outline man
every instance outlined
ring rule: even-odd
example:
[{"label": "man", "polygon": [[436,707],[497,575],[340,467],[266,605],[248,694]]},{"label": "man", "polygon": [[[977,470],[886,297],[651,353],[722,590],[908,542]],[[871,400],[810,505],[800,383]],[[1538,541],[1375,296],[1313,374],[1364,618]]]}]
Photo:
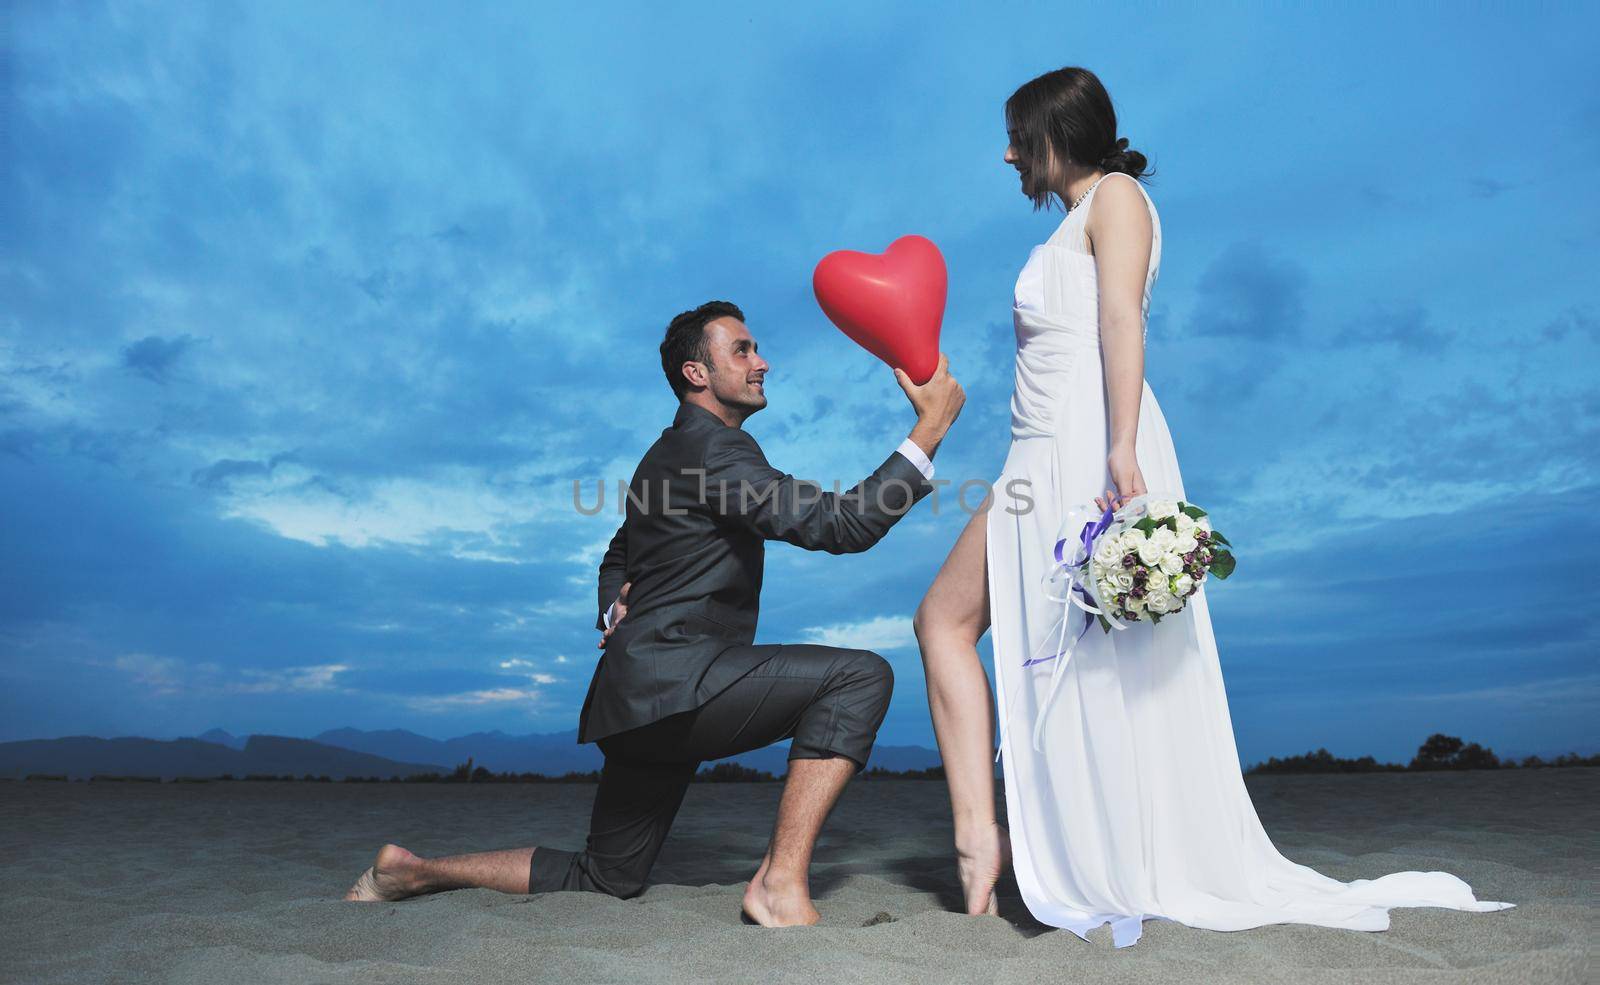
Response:
[{"label": "man", "polygon": [[630,483],[625,518],[600,563],[598,627],[603,651],[580,716],[579,742],[597,742],[605,757],[586,848],[580,852],[538,847],[426,860],[389,844],[345,898],[387,900],[470,885],[517,893],[583,889],[628,898],[640,892],[700,762],[730,756],[790,737],[789,769],[769,849],[743,895],[743,913],[764,926],[810,925],[820,919],[809,896],[808,865],[820,828],[849,779],[866,765],[893,688],[889,664],[871,651],[806,644],[754,644],[766,539],[833,553],[864,552],[932,488],[932,458],[965,401],[942,356],[935,375],[921,387],[894,371],[919,417],[909,436],[879,468],[846,494],[825,493],[771,467],[742,423],[768,404],[763,381],[769,368],[735,304],[715,300],[674,318],[660,347],[664,371],[681,404],[673,422],[643,457]]}]

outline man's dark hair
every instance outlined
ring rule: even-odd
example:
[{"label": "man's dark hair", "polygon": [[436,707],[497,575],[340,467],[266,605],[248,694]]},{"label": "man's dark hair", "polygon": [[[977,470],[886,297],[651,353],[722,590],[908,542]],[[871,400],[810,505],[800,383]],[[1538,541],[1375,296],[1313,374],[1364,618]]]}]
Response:
[{"label": "man's dark hair", "polygon": [[712,320],[729,316],[744,321],[744,315],[739,307],[728,301],[713,300],[675,316],[667,327],[665,337],[660,347],[663,368],[669,383],[678,399],[682,401],[689,385],[682,372],[684,362],[694,361],[706,364],[708,372],[715,371],[703,329]]}]

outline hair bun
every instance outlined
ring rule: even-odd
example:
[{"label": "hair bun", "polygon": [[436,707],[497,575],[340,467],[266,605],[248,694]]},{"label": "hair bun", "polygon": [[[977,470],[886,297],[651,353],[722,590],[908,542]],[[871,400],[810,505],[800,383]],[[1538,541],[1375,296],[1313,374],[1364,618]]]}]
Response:
[{"label": "hair bun", "polygon": [[1104,170],[1126,173],[1136,178],[1141,177],[1145,172],[1147,158],[1139,151],[1130,149],[1128,137],[1117,138],[1110,150],[1100,159],[1100,165]]}]

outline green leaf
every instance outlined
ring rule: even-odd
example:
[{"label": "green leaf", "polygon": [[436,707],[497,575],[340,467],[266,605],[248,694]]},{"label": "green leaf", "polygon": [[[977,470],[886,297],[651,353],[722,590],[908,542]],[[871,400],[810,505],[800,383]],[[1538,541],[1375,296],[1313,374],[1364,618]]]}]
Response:
[{"label": "green leaf", "polygon": [[1218,531],[1212,530],[1210,533],[1210,538],[1211,540],[1222,544],[1231,547],[1231,542]]},{"label": "green leaf", "polygon": [[1157,624],[1161,621],[1162,615],[1152,611],[1148,613],[1153,624]]},{"label": "green leaf", "polygon": [[1095,617],[1104,631],[1109,634],[1112,630],[1110,622],[1106,619],[1104,615],[1097,615]]},{"label": "green leaf", "polygon": [[1133,525],[1133,529],[1136,529],[1148,534],[1154,530],[1158,524],[1153,518],[1147,516],[1142,518]]},{"label": "green leaf", "polygon": [[1234,572],[1236,561],[1234,555],[1225,551],[1213,553],[1213,558],[1209,568],[1210,573],[1220,579],[1225,579]]},{"label": "green leaf", "polygon": [[1184,503],[1181,508],[1181,512],[1197,520],[1208,515],[1205,511],[1192,504]]},{"label": "green leaf", "polygon": [[1177,525],[1175,517],[1167,517],[1159,523],[1176,533],[1177,533]]}]

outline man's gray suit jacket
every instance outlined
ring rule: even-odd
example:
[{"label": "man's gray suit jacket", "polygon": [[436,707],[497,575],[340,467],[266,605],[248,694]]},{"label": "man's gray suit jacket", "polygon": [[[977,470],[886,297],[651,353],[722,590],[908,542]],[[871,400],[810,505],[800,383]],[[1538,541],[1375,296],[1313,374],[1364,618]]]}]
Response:
[{"label": "man's gray suit jacket", "polygon": [[753,436],[687,401],[641,461],[630,482],[624,518],[599,565],[599,629],[606,628],[605,614],[625,582],[631,582],[625,616],[608,640],[580,714],[578,742],[592,742],[700,706],[772,655],[766,648],[753,648],[763,575],[764,541],[770,539],[836,554],[865,551],[881,539],[901,516],[935,487],[917,465],[897,450],[856,487],[841,495],[772,468]]}]

